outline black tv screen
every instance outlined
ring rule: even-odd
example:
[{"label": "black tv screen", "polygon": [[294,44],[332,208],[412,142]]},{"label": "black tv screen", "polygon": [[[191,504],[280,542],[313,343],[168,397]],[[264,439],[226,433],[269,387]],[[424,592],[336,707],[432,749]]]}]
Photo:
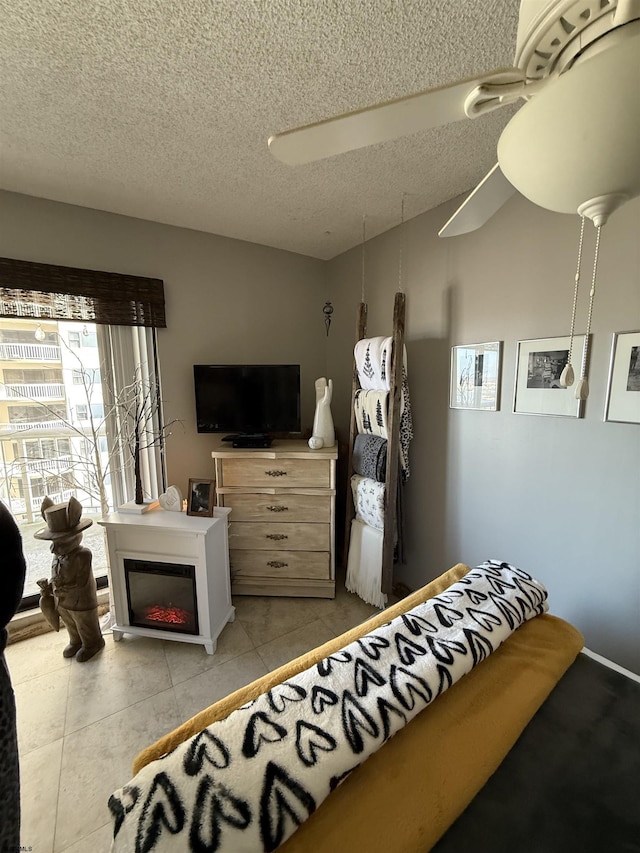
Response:
[{"label": "black tv screen", "polygon": [[235,434],[297,433],[301,429],[300,406],[300,365],[194,365],[194,373],[197,431],[201,433],[225,432]]}]

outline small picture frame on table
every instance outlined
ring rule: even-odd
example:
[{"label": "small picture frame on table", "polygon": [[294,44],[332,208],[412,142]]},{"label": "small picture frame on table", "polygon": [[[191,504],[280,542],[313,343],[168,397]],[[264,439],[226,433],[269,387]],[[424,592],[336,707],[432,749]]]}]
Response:
[{"label": "small picture frame on table", "polygon": [[214,511],[214,489],[215,481],[212,479],[199,479],[191,478],[189,484],[186,514],[191,516],[206,517],[213,517]]},{"label": "small picture frame on table", "polygon": [[640,424],[640,331],[614,333],[613,338],[604,419],[606,421]]},{"label": "small picture frame on table", "polygon": [[513,413],[572,417],[577,418],[582,417],[584,401],[576,399],[575,393],[576,385],[580,377],[586,335],[574,335],[571,361],[575,375],[574,385],[564,388],[560,383],[560,377],[569,357],[570,336],[519,341],[517,347],[516,370]]},{"label": "small picture frame on table", "polygon": [[450,403],[450,408],[495,411],[499,410],[501,370],[502,341],[453,346],[451,352]]}]

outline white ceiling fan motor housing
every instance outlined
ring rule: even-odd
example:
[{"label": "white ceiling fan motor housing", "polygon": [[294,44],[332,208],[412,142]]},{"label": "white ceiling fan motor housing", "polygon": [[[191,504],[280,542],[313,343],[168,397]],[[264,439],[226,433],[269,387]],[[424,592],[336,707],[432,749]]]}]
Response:
[{"label": "white ceiling fan motor housing", "polygon": [[575,214],[580,207],[597,199],[596,212],[601,224],[621,203],[640,194],[640,21],[634,21],[609,32],[587,48],[573,64],[571,70],[550,81],[539,94],[531,98],[511,120],[501,135],[498,145],[498,160],[504,175],[522,194],[536,204],[557,212]]}]

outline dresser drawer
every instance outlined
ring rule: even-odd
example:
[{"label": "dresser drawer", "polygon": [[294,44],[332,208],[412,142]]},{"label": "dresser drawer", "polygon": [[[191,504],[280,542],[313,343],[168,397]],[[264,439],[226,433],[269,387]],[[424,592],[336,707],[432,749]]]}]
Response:
[{"label": "dresser drawer", "polygon": [[232,507],[233,513],[232,517],[234,522],[252,521],[257,522],[314,522],[330,524],[331,518],[331,497],[327,495],[273,494],[259,494],[231,493],[227,492],[223,496],[224,507]]},{"label": "dresser drawer", "polygon": [[253,549],[268,550],[276,548],[282,550],[330,551],[330,525],[326,524],[302,523],[273,523],[231,522],[229,526],[229,549]]},{"label": "dresser drawer", "polygon": [[323,488],[331,488],[331,460],[283,458],[269,459],[229,458],[222,461],[222,481],[217,487],[254,486],[301,486]]},{"label": "dresser drawer", "polygon": [[232,581],[237,581],[244,577],[249,578],[271,577],[276,578],[305,578],[330,579],[330,556],[328,552],[284,551],[273,550],[268,551],[238,550],[230,549],[230,568]]}]

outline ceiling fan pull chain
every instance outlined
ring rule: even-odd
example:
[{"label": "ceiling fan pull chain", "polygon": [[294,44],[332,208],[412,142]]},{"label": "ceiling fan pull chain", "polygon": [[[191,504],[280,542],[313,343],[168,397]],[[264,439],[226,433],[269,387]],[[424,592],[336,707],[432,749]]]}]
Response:
[{"label": "ceiling fan pull chain", "polygon": [[573,301],[568,355],[567,362],[561,374],[559,382],[562,387],[569,387],[574,383],[575,375],[572,365],[572,357],[576,312],[579,287],[581,263],[585,222],[585,216],[582,214],[578,252]]},{"label": "ceiling fan pull chain", "polygon": [[598,225],[596,231],[596,239],[593,270],[589,304],[581,370],[581,377],[576,387],[575,396],[577,400],[587,400],[589,393],[588,381],[586,377],[586,371],[588,359],[589,342],[592,313],[596,287],[597,268],[601,230],[602,225]]}]

